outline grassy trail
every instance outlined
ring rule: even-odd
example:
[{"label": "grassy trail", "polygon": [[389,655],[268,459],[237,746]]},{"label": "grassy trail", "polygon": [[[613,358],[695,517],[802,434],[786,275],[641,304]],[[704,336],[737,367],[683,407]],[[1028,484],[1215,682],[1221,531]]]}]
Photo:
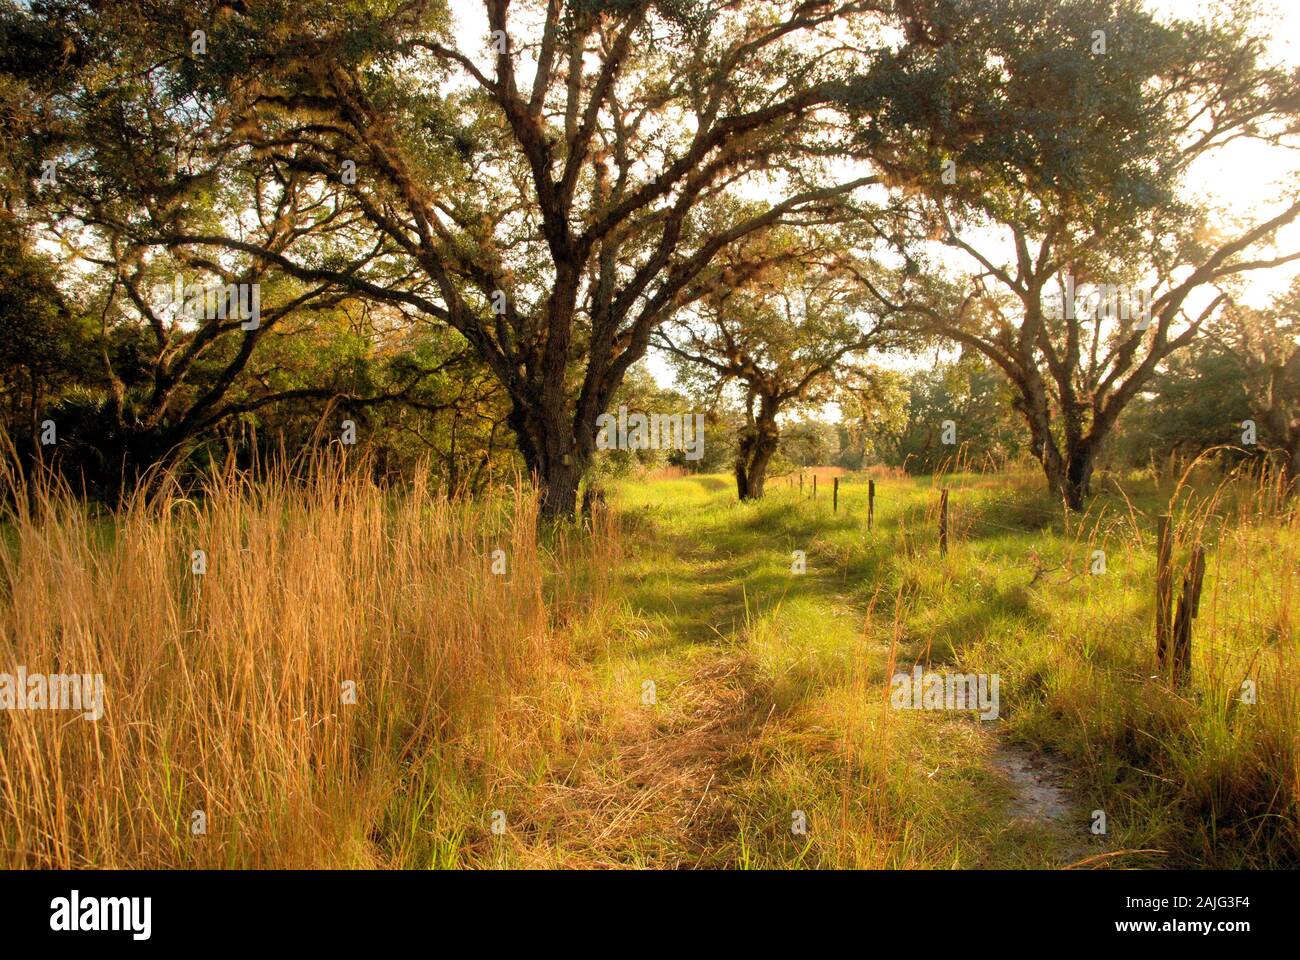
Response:
[{"label": "grassy trail", "polygon": [[[220,477],[198,502],[173,495],[136,503],[106,524],[66,491],[14,514],[0,558],[0,664],[82,664],[113,679],[101,720],[70,723],[55,710],[10,711],[0,761],[0,865],[54,867],[994,867],[1072,866],[1274,868],[1300,865],[1300,655],[1293,631],[1300,588],[1300,514],[1269,478],[1204,471],[1199,477],[1107,476],[1084,515],[1064,515],[1031,472],[881,478],[874,530],[867,530],[865,478],[846,478],[835,513],[825,481],[817,500],[776,479],[761,503],[737,504],[727,477],[627,481],[594,526],[538,529],[532,493],[447,502],[418,481],[401,495],[333,469],[302,485],[283,477],[256,486]],[[1153,638],[1156,516],[1173,514],[1175,577],[1199,544],[1207,560],[1187,684],[1156,674]],[[981,720],[973,709],[897,709],[890,678],[921,671],[999,678],[997,719]],[[940,485],[949,489],[950,549],[941,557],[935,534]],[[208,557],[204,573],[191,567],[197,545]]]},{"label": "grassy trail", "polygon": [[[621,574],[627,614],[612,633],[620,637],[594,658],[578,694],[562,760],[535,775],[531,796],[519,796],[516,808],[527,822],[510,863],[681,867],[1034,867],[1062,865],[1105,850],[1088,836],[1085,810],[1041,807],[1011,775],[1006,758],[1026,769],[1035,766],[1031,753],[1008,745],[998,721],[980,722],[973,714],[890,709],[887,678],[916,664],[965,669],[952,654],[909,636],[900,614],[907,601],[896,548],[924,512],[924,492],[877,504],[875,531],[866,532],[865,489],[845,487],[834,515],[827,490],[814,503],[780,481],[761,505],[738,505],[723,478],[706,477],[629,486],[620,493],[630,549]],[[806,572],[793,573],[794,551],[804,551]]]}]

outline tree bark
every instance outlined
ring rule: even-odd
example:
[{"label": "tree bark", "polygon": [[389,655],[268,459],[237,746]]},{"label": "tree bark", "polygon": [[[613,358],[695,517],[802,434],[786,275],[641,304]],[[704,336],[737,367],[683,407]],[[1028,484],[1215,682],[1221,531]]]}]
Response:
[{"label": "tree bark", "polygon": [[570,464],[562,463],[551,463],[546,474],[540,478],[542,495],[540,516],[552,520],[574,520],[577,505],[577,496],[580,479],[580,472]]},{"label": "tree bark", "polygon": [[1095,463],[1096,448],[1090,444],[1081,444],[1073,449],[1067,451],[1067,466],[1062,493],[1070,509],[1077,511],[1083,510],[1085,500],[1090,494],[1091,479]]},{"label": "tree bark", "polygon": [[582,431],[576,430],[563,404],[526,407],[517,400],[508,419],[527,469],[539,488],[541,500],[538,517],[550,520],[574,520],[578,506],[578,490],[594,445],[594,423],[584,443],[579,440]]},{"label": "tree bark", "polygon": [[1045,452],[1040,446],[1038,453],[1050,491],[1060,496],[1071,510],[1078,512],[1084,509],[1085,502],[1091,492],[1091,481],[1096,459],[1096,448],[1093,444],[1081,442],[1058,453],[1054,444],[1049,438]]},{"label": "tree bark", "polygon": [[745,428],[740,437],[735,471],[738,496],[741,501],[759,499],[763,496],[767,468],[778,446],[779,432],[776,422],[776,404],[766,398],[762,398],[759,416]]}]

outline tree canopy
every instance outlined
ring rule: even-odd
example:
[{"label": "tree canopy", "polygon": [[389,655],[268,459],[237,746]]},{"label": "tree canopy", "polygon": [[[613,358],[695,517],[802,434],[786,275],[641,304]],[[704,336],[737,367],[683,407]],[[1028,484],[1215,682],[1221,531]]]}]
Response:
[{"label": "tree canopy", "polygon": [[[418,446],[437,450],[454,488],[510,446],[540,484],[547,517],[569,516],[596,452],[597,422],[653,343],[696,366],[681,378],[743,382],[753,405],[743,428],[741,496],[758,495],[776,409],[795,399],[815,406],[817,383],[843,380],[868,345],[915,353],[942,343],[980,356],[1001,374],[1050,485],[1080,507],[1099,453],[1123,414],[1234,303],[1242,278],[1300,257],[1273,244],[1300,213],[1293,182],[1270,210],[1234,219],[1197,203],[1188,187],[1199,162],[1243,141],[1294,148],[1300,104],[1296,72],[1271,65],[1246,3],[1194,22],[1155,17],[1136,0],[832,0],[601,2],[590,0],[194,3],[50,0],[0,9],[0,187],[4,224],[5,423],[35,457],[46,415],[64,419],[65,455],[94,466],[105,488],[247,431],[274,411],[285,436],[336,437],[345,418],[402,463]],[[1077,309],[1074,290],[1127,290],[1138,309]]]}]

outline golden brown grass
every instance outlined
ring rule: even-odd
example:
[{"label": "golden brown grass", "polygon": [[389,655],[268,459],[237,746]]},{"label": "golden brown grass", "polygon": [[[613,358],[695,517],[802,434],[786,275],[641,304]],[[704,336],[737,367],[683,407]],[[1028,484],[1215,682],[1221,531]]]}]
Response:
[{"label": "golden brown grass", "polygon": [[[470,754],[498,729],[490,717],[511,690],[544,680],[570,653],[557,622],[599,593],[615,538],[559,532],[546,550],[537,542],[535,497],[520,486],[471,502],[434,496],[421,476],[408,491],[392,495],[338,464],[320,465],[302,482],[281,471],[257,484],[229,471],[187,499],[169,482],[100,520],[67,491],[47,482],[25,487],[7,474],[12,503],[3,520],[7,543],[0,551],[0,672],[102,673],[106,686],[105,714],[97,723],[65,711],[0,711],[0,867],[325,867],[399,864],[414,847],[402,841],[439,816],[442,793],[425,782],[433,768],[474,772]],[[493,549],[505,550],[506,575],[491,573]],[[193,550],[205,551],[206,574],[191,572]],[[206,817],[206,834],[195,834],[196,811]]]}]

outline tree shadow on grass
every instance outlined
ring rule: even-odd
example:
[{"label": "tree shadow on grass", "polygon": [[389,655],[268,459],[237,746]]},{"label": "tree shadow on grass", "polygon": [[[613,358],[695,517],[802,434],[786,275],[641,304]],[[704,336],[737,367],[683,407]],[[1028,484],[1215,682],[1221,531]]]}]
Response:
[{"label": "tree shadow on grass", "polygon": [[[774,616],[780,607],[803,602],[864,617],[874,597],[888,597],[882,617],[892,617],[893,596],[899,585],[898,559],[933,550],[938,564],[937,533],[931,505],[921,502],[898,503],[867,532],[864,515],[808,508],[791,497],[787,503],[774,497],[754,504],[735,504],[720,510],[714,501],[702,508],[700,525],[663,524],[654,516],[638,517],[641,563],[627,583],[632,610],[663,627],[663,638],[643,651],[655,654],[698,646],[720,647],[743,641],[745,626]],[[1046,629],[1047,615],[1031,604],[1031,596],[1023,585],[1012,585],[994,593],[961,598],[909,624],[899,655],[901,664],[927,661],[965,669],[964,657],[971,646],[1007,630]],[[798,575],[791,570],[794,550],[804,550],[806,572]],[[974,530],[966,543],[1005,535],[1005,531],[990,530],[986,536]],[[728,486],[722,479],[705,477],[686,480],[719,488]],[[816,664],[809,668],[827,680]]]},{"label": "tree shadow on grass", "polygon": [[[630,585],[628,601],[636,612],[663,625],[668,638],[656,648],[660,650],[696,644],[722,645],[738,638],[746,623],[760,621],[781,605],[796,600],[822,601],[859,606],[869,600],[873,579],[883,569],[889,551],[883,538],[868,547],[865,558],[856,547],[848,564],[818,539],[824,534],[825,518],[767,510],[761,514],[755,510],[746,516],[724,515],[701,528],[684,532],[654,523],[654,518],[639,517],[642,548],[655,566],[640,570]],[[793,573],[793,550],[804,549],[808,573]]]}]

